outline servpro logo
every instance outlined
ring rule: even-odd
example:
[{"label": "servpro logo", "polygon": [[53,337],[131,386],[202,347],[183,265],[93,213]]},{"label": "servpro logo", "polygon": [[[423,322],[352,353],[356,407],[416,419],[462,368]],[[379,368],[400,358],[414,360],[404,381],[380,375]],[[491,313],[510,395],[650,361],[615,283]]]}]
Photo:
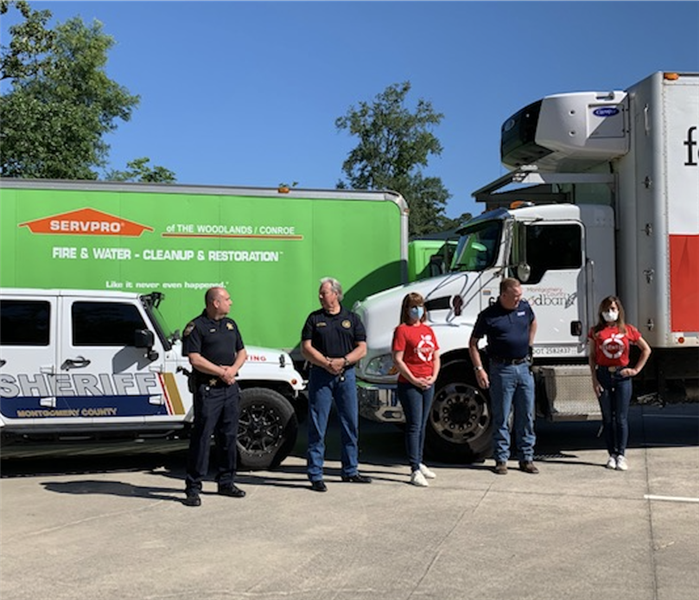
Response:
[{"label": "servpro logo", "polygon": [[18,227],[28,227],[32,233],[37,234],[118,236],[133,237],[139,237],[145,231],[153,231],[153,228],[130,221],[99,211],[89,208],[78,210],[19,224]]}]

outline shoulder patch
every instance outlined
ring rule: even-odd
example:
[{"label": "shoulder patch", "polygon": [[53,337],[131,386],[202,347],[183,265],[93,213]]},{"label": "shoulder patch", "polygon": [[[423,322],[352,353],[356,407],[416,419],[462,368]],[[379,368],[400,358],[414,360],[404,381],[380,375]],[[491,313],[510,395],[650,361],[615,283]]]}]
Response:
[{"label": "shoulder patch", "polygon": [[192,332],[195,327],[195,323],[191,320],[186,326],[183,333],[183,337],[187,336]]},{"label": "shoulder patch", "polygon": [[233,330],[234,328],[234,326],[232,322],[228,322],[227,321],[226,326],[228,330]]}]

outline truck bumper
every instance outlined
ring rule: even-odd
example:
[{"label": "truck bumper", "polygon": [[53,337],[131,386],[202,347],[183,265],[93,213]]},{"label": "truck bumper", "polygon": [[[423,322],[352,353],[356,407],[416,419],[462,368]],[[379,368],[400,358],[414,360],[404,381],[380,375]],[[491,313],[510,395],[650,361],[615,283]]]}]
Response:
[{"label": "truck bumper", "polygon": [[357,391],[360,416],[370,420],[381,422],[404,423],[405,419],[401,405],[397,398],[395,385],[390,385],[374,384],[358,380],[357,383]]}]

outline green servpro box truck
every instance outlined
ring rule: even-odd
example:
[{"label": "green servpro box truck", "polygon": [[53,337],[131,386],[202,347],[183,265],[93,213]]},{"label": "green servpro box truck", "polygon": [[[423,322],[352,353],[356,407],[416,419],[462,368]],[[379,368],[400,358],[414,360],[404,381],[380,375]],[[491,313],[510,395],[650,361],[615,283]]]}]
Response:
[{"label": "green servpro box truck", "polygon": [[169,300],[164,305],[164,316],[172,328],[181,328],[203,309],[205,290],[214,285],[226,286],[233,300],[232,315],[238,321],[246,343],[285,350],[297,358],[301,327],[307,314],[319,306],[317,292],[320,278],[334,276],[344,285],[346,307],[369,295],[407,281],[408,209],[405,200],[394,192],[205,186],[4,179],[0,180],[0,287],[22,288],[115,290],[130,292],[163,292]]}]

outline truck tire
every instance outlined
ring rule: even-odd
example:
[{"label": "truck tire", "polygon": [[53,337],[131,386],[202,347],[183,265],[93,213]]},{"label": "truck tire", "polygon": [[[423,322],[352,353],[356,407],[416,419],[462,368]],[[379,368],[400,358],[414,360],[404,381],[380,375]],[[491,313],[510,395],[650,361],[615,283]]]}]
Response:
[{"label": "truck tire", "polygon": [[435,394],[426,431],[425,449],[428,454],[438,461],[453,463],[468,463],[481,461],[490,455],[492,446],[492,418],[488,393],[477,386],[470,363],[464,362],[450,363],[441,371],[436,384]]},{"label": "truck tire", "polygon": [[286,458],[295,445],[298,431],[298,423],[296,414],[292,405],[284,396],[274,390],[258,387],[241,390],[240,411],[237,441],[238,465],[243,470],[275,469]]}]

